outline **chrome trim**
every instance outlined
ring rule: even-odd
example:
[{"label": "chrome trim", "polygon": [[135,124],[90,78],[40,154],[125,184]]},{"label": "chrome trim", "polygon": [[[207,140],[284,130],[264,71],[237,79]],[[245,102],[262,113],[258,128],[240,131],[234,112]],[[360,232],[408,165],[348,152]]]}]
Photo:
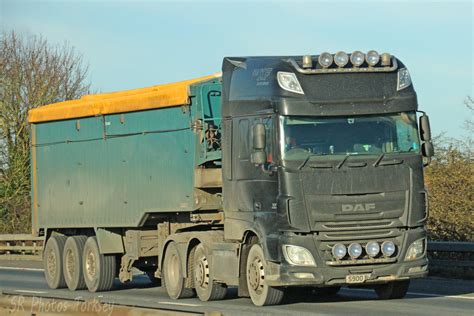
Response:
[{"label": "chrome trim", "polygon": [[355,265],[370,264],[391,263],[396,261],[398,259],[395,257],[391,258],[385,258],[365,259],[347,260],[327,261],[326,260],[326,264],[330,266],[338,266]]}]

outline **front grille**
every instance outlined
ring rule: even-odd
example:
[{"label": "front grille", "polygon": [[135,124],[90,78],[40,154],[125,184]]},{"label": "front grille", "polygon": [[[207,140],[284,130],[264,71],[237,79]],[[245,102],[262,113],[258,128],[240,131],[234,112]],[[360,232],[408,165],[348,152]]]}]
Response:
[{"label": "front grille", "polygon": [[335,230],[339,231],[344,230],[355,230],[378,229],[385,229],[393,227],[398,226],[399,222],[396,220],[366,220],[362,221],[340,222],[330,222],[322,224],[322,228],[326,230]]}]

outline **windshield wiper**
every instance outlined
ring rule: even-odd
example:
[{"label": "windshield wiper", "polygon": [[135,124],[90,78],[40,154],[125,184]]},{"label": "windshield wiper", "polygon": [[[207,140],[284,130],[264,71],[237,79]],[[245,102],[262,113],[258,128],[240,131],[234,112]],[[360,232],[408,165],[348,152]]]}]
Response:
[{"label": "windshield wiper", "polygon": [[340,169],[345,162],[346,162],[350,155],[351,156],[355,155],[356,154],[347,153],[345,157],[343,159],[336,167],[336,169]]},{"label": "windshield wiper", "polygon": [[315,156],[326,155],[323,153],[310,153],[305,159],[301,165],[297,167],[299,168],[296,169],[300,170],[305,166],[310,159],[311,157]]},{"label": "windshield wiper", "polygon": [[382,153],[382,155],[381,153],[373,164],[373,167],[377,167],[383,159],[385,155],[385,153]]}]

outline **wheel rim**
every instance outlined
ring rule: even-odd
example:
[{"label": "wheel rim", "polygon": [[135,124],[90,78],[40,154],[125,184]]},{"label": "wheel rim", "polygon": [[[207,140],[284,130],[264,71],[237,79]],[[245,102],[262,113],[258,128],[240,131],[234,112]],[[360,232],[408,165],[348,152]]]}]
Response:
[{"label": "wheel rim", "polygon": [[74,275],[75,271],[75,266],[74,261],[75,263],[75,256],[73,251],[71,250],[73,249],[67,249],[65,255],[65,268],[68,279],[72,279]]},{"label": "wheel rim", "polygon": [[86,262],[85,260],[86,266],[86,274],[89,280],[93,280],[95,278],[96,274],[96,258],[95,253],[91,250],[90,249],[87,253],[86,258]]},{"label": "wheel rim", "polygon": [[249,284],[251,288],[255,293],[260,294],[262,293],[264,286],[264,281],[265,275],[263,261],[262,259],[256,256],[252,261],[249,266],[247,273],[248,281],[249,279]]},{"label": "wheel rim", "polygon": [[51,249],[48,251],[47,258],[47,270],[50,276],[53,277],[57,274],[57,268],[56,255],[53,249]]},{"label": "wheel rim", "polygon": [[195,278],[197,285],[201,287],[202,288],[207,288],[209,285],[209,263],[206,256],[202,255],[199,259],[197,265],[195,269]]},{"label": "wheel rim", "polygon": [[179,283],[179,260],[178,255],[174,254],[169,258],[169,263],[167,268],[168,274],[168,278],[171,284],[175,286]]}]

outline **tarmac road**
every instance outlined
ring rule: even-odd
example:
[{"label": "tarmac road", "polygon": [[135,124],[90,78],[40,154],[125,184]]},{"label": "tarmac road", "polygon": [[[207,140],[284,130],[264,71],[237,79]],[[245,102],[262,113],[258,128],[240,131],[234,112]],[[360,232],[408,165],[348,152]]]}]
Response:
[{"label": "tarmac road", "polygon": [[469,281],[435,278],[429,278],[412,281],[408,294],[404,299],[383,301],[377,299],[373,290],[357,288],[342,288],[338,295],[330,297],[320,296],[310,291],[302,292],[290,291],[282,305],[265,307],[254,307],[249,298],[238,298],[235,289],[229,289],[227,297],[223,300],[212,302],[202,302],[197,298],[177,300],[170,299],[163,288],[153,286],[145,275],[136,275],[133,282],[123,285],[117,282],[113,290],[108,292],[92,293],[85,291],[72,292],[66,289],[58,290],[52,290],[48,288],[44,278],[40,262],[8,261],[0,261],[0,290],[3,294],[64,299],[95,299],[104,303],[153,308],[164,310],[199,313],[206,313],[219,312],[225,315],[374,315],[474,315],[474,281]]}]

